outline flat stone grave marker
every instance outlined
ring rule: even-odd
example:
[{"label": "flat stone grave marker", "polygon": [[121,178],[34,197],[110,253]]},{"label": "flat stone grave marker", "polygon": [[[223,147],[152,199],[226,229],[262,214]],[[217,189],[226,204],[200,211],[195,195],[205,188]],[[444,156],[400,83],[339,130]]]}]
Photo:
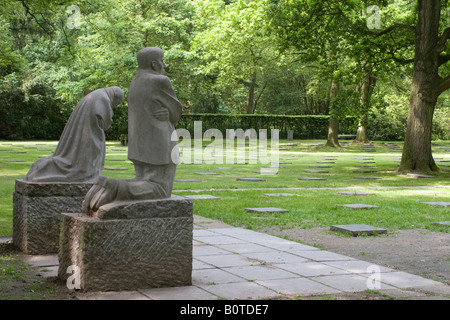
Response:
[{"label": "flat stone grave marker", "polygon": [[409,190],[409,193],[424,194],[440,194],[444,193],[443,191],[431,190]]},{"label": "flat stone grave marker", "polygon": [[332,161],[316,161],[316,163],[326,163],[333,164],[336,162]]},{"label": "flat stone grave marker", "polygon": [[218,197],[210,195],[187,195],[183,196],[186,197],[190,199],[197,200],[211,199],[214,200],[220,200],[220,197]]},{"label": "flat stone grave marker", "polygon": [[355,161],[358,163],[375,163],[375,161],[365,160],[361,160],[363,161]]},{"label": "flat stone grave marker", "polygon": [[382,228],[374,227],[369,225],[361,224],[349,224],[347,225],[332,225],[330,228],[331,231],[337,231],[351,234],[352,236],[367,235],[382,234],[386,234],[388,230]]},{"label": "flat stone grave marker", "polygon": [[269,170],[262,170],[258,171],[253,171],[254,173],[261,174],[269,174],[267,175],[274,174],[278,174],[278,172]]},{"label": "flat stone grave marker", "polygon": [[440,221],[442,222],[437,222],[434,224],[439,225],[446,226],[450,226],[450,221]]},{"label": "flat stone grave marker", "polygon": [[354,177],[354,179],[361,179],[365,180],[378,179],[383,179],[380,177],[375,177],[367,176],[364,176],[360,177]]},{"label": "flat stone grave marker", "polygon": [[25,160],[6,160],[6,162],[25,162]]},{"label": "flat stone grave marker", "polygon": [[308,167],[312,168],[332,168],[332,166],[322,165],[313,165]]},{"label": "flat stone grave marker", "polygon": [[377,167],[374,165],[354,165],[354,167]]},{"label": "flat stone grave marker", "polygon": [[407,173],[406,175],[407,177],[418,178],[432,178],[434,177],[429,175],[419,174]]},{"label": "flat stone grave marker", "polygon": [[361,196],[374,195],[373,193],[369,193],[356,191],[340,191],[342,192],[338,192],[338,194],[347,195]]},{"label": "flat stone grave marker", "polygon": [[306,170],[303,172],[310,173],[329,173],[329,171],[323,170]]},{"label": "flat stone grave marker", "polygon": [[232,167],[217,167],[217,169],[223,170],[232,169]]},{"label": "flat stone grave marker", "polygon": [[180,182],[201,182],[201,180],[193,179],[176,179],[173,181]]},{"label": "flat stone grave marker", "polygon": [[219,175],[219,173],[211,172],[195,172],[195,174],[200,175]]},{"label": "flat stone grave marker", "polygon": [[378,172],[377,170],[354,170],[353,173],[373,173]]},{"label": "flat stone grave marker", "polygon": [[236,181],[266,181],[265,179],[259,178],[236,178]]},{"label": "flat stone grave marker", "polygon": [[278,208],[274,207],[262,207],[258,208],[245,208],[246,211],[256,213],[276,213],[289,212],[289,210],[287,209]]},{"label": "flat stone grave marker", "polygon": [[380,207],[375,205],[359,204],[346,204],[342,205],[336,205],[339,207],[344,207],[352,209],[373,209],[378,208]]},{"label": "flat stone grave marker", "polygon": [[326,180],[325,178],[311,177],[299,177],[298,180],[305,180],[318,181],[322,180],[320,181],[324,181]]},{"label": "flat stone grave marker", "polygon": [[446,207],[450,206],[450,202],[446,202],[440,201],[442,202],[422,202],[420,203],[436,206],[441,206]]},{"label": "flat stone grave marker", "polygon": [[264,196],[273,197],[278,197],[295,196],[299,196],[298,194],[286,193],[266,193],[268,194],[264,194]]},{"label": "flat stone grave marker", "polygon": [[28,153],[25,151],[12,151],[9,153],[21,154]]}]

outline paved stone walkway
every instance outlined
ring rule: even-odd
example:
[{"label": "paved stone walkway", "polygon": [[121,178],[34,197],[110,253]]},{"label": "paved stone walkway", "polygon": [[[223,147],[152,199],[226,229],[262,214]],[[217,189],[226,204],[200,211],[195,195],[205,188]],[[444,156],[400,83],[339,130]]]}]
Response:
[{"label": "paved stone walkway", "polygon": [[[427,297],[423,292],[432,293],[433,297],[450,297],[450,286],[415,275],[377,265],[313,247],[266,234],[240,228],[233,227],[217,221],[194,215],[193,272],[193,285],[185,287],[143,289],[137,291],[77,293],[77,298],[84,300],[210,300],[225,299],[229,300],[280,299],[288,299],[297,296],[306,296],[365,291],[367,289],[374,289],[395,297],[414,299]],[[21,259],[30,264],[36,266],[42,276],[56,276],[58,265],[57,255],[37,256],[20,255]]]}]

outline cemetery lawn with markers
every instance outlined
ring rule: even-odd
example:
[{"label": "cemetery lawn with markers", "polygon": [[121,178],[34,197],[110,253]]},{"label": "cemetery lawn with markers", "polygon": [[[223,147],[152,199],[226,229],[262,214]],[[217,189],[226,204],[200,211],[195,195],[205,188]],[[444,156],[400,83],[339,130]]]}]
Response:
[{"label": "cemetery lawn with markers", "polygon": [[[366,151],[361,144],[348,143],[338,150],[319,145],[320,140],[301,140],[291,141],[281,140],[279,147],[279,169],[277,174],[266,174],[254,173],[269,165],[258,163],[238,164],[222,163],[179,164],[172,193],[181,196],[208,195],[220,198],[194,200],[194,215],[222,221],[230,225],[259,231],[315,246],[319,248],[421,275],[445,283],[449,283],[448,267],[449,257],[446,251],[450,227],[436,223],[450,220],[450,207],[424,204],[423,202],[445,203],[450,201],[450,141],[434,141],[433,153],[441,171],[430,178],[420,178],[397,173],[397,169],[401,154],[402,143],[373,142],[374,150]],[[57,141],[0,141],[0,238],[12,236],[13,204],[12,196],[15,188],[15,180],[25,177],[31,164],[39,158],[51,155],[57,145]],[[51,281],[44,281],[32,267],[14,258],[15,251],[9,244],[0,244],[0,290],[4,292],[0,299],[71,299],[71,293]],[[134,177],[134,167],[127,157],[127,148],[113,141],[107,142],[106,159],[103,174],[108,177],[127,179]],[[352,237],[346,234],[330,231],[330,225],[363,224],[387,229],[387,234],[371,236]],[[321,298],[327,299],[394,299],[375,293],[362,293]],[[289,210],[281,213],[262,213],[248,212],[246,208],[274,207]],[[373,209],[352,209],[338,206],[345,204],[362,204],[379,206]],[[238,178],[260,178],[266,181],[237,181]],[[319,177],[327,180],[298,180],[306,177]],[[355,170],[370,170],[375,172],[357,174]],[[306,170],[324,170],[328,173],[311,173]],[[192,162],[198,161],[198,155],[192,154]],[[244,150],[238,150],[239,158],[244,155]],[[187,179],[201,182],[182,182]],[[373,177],[366,180],[355,177]]]},{"label": "cemetery lawn with markers", "polygon": [[[422,202],[448,202],[450,198],[450,153],[448,140],[434,142],[434,156],[442,172],[429,178],[421,178],[397,173],[401,152],[392,148],[392,144],[401,149],[401,143],[372,142],[375,151],[366,152],[362,144],[347,143],[340,149],[329,148],[319,144],[318,140],[304,140],[292,141],[280,140],[278,164],[261,164],[247,147],[245,151],[234,148],[235,161],[247,162],[247,164],[230,164],[224,155],[227,149],[223,148],[223,157],[213,157],[214,161],[200,157],[198,152],[191,151],[191,164],[182,163],[178,166],[173,191],[177,195],[205,194],[220,197],[220,201],[214,200],[194,200],[194,214],[220,220],[231,225],[255,230],[266,227],[295,228],[325,227],[336,224],[368,224],[390,230],[420,228],[450,233],[450,228],[435,223],[450,220],[450,207],[430,206]],[[58,142],[38,141],[12,142],[3,140],[0,144],[0,185],[0,236],[12,236],[12,197],[16,179],[22,179],[28,171],[31,164],[39,158],[51,155]],[[134,177],[134,167],[127,157],[127,148],[116,142],[108,142],[103,174],[108,177],[127,179]],[[282,213],[249,213],[245,208],[274,207],[290,210]],[[378,206],[380,208],[355,210],[338,206],[345,204],[364,204]],[[271,165],[280,166],[275,174],[259,174]],[[293,196],[276,197],[264,196],[268,193],[289,193]],[[265,181],[237,181],[241,178],[257,178]],[[298,180],[312,177],[326,180]],[[343,191],[356,193],[348,195],[339,194]],[[359,191],[370,195],[359,196]],[[317,170],[327,172],[306,172]]]}]

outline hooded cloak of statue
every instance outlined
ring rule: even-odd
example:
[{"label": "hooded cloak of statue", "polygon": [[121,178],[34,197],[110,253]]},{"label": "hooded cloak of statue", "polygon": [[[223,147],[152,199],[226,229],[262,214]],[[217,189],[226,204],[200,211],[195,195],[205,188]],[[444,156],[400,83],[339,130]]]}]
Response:
[{"label": "hooded cloak of statue", "polygon": [[53,155],[38,160],[34,162],[24,180],[32,182],[93,182],[101,173],[103,169],[105,157],[105,131],[109,128],[112,122],[113,108],[123,101],[123,91],[118,87],[108,87],[95,90],[84,97],[78,104],[72,113],[64,129],[57,146]]}]

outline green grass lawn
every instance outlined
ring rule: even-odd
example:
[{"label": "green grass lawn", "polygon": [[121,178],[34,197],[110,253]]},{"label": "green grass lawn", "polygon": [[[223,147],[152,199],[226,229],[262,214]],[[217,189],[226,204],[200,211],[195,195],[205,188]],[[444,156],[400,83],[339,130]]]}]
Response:
[{"label": "green grass lawn", "polygon": [[[433,143],[433,154],[442,171],[431,178],[414,178],[396,173],[401,152],[382,142],[373,142],[375,153],[364,150],[362,145],[349,143],[337,150],[316,144],[324,141],[314,140],[301,140],[291,141],[281,140],[278,154],[279,168],[277,174],[256,174],[266,166],[278,166],[275,162],[263,164],[258,162],[256,149],[231,149],[235,154],[235,160],[246,158],[247,164],[227,163],[225,151],[222,157],[210,153],[205,160],[213,163],[189,164],[181,163],[177,169],[176,179],[197,179],[201,182],[174,182],[174,195],[207,194],[218,196],[222,200],[194,200],[194,213],[202,216],[221,220],[232,225],[254,229],[276,225],[282,228],[301,227],[327,227],[333,224],[346,224],[361,223],[389,229],[425,228],[449,233],[450,228],[434,225],[435,221],[450,221],[450,207],[429,206],[420,202],[450,201],[450,141],[437,141]],[[18,142],[0,141],[0,235],[12,235],[12,196],[16,179],[21,179],[26,175],[31,164],[39,158],[50,155],[57,145],[56,141],[36,141]],[[119,142],[108,142],[104,173],[108,177],[126,179],[134,177],[134,167],[127,159],[127,147],[120,146]],[[289,209],[289,213],[259,214],[245,212],[247,207],[277,207]],[[381,208],[368,210],[355,210],[337,207],[338,204],[360,203],[376,205]],[[372,193],[366,196],[345,195],[337,194],[340,190],[323,188],[345,188]],[[263,194],[280,192],[297,194],[289,197],[268,197]],[[235,180],[243,177],[262,178],[266,180],[252,182]],[[301,177],[317,177],[327,179],[323,181],[297,180]],[[202,152],[191,152],[191,162],[198,161]],[[305,170],[325,170],[329,173],[309,173]],[[213,172],[219,175],[198,175],[197,172]],[[376,170],[370,173],[355,173],[356,170]],[[355,178],[365,176],[381,178],[366,180]],[[425,187],[420,190],[395,187]],[[316,168],[310,166],[332,166],[329,168]],[[401,149],[402,143],[392,142]],[[357,161],[369,161],[375,163],[365,163]],[[188,154],[185,148],[182,155]]]}]

